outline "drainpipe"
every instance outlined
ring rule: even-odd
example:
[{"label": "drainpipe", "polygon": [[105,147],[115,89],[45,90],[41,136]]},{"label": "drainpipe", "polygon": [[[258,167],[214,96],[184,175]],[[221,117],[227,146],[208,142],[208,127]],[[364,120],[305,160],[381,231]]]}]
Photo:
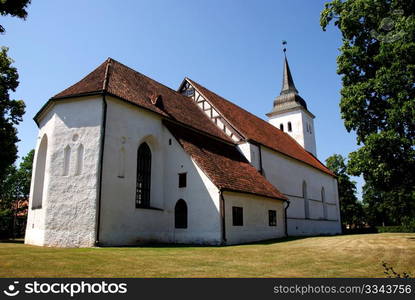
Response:
[{"label": "drainpipe", "polygon": [[285,208],[285,236],[288,237],[288,233],[287,218],[287,212],[288,208],[290,205],[290,201],[288,200],[286,200],[287,206]]},{"label": "drainpipe", "polygon": [[222,228],[222,238],[221,236],[222,241],[222,245],[225,245],[226,243],[226,234],[225,217],[225,202],[222,190],[219,190],[220,198],[220,209]]},{"label": "drainpipe", "polygon": [[262,155],[261,146],[262,145],[258,144],[259,154],[259,169],[260,167],[259,171],[261,175],[265,175],[263,173],[262,158]]},{"label": "drainpipe", "polygon": [[103,102],[103,110],[102,114],[103,116],[100,135],[100,139],[99,160],[99,183],[96,210],[97,217],[96,218],[96,233],[95,246],[100,246],[100,233],[101,209],[102,189],[103,167],[104,152],[105,140],[106,127],[107,113],[107,105],[106,96],[104,91],[102,96]]}]

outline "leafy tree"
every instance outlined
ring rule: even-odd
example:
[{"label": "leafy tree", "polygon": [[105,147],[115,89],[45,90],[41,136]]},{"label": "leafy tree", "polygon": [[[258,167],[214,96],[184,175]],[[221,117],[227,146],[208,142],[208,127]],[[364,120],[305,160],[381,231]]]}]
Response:
[{"label": "leafy tree", "polygon": [[[31,0],[0,0],[0,14],[3,16],[9,15],[17,17],[24,19],[26,19],[27,15],[26,7],[30,4]],[[5,31],[4,27],[0,25],[0,33],[4,33]]]},{"label": "leafy tree", "polygon": [[16,216],[22,208],[18,208],[18,203],[29,198],[34,152],[32,149],[23,159],[18,169],[15,165],[13,165],[7,168],[5,177],[0,183],[0,237],[5,237],[10,236],[13,230],[14,220]]},{"label": "leafy tree", "polygon": [[350,177],[347,173],[347,168],[345,160],[340,154],[335,154],[326,159],[326,164],[329,169],[337,176],[338,184],[338,189],[340,206],[341,220],[344,227],[348,225],[352,227],[358,227],[362,225],[363,221],[363,211],[362,204],[358,200],[356,196],[356,183],[350,179]]},{"label": "leafy tree", "polygon": [[25,103],[21,100],[14,100],[10,99],[10,91],[15,91],[19,83],[18,80],[18,74],[16,68],[11,66],[13,61],[7,56],[8,49],[2,46],[0,53],[0,150],[0,179],[6,173],[6,169],[13,164],[17,157],[17,148],[16,143],[19,141],[17,137],[17,129],[14,127],[22,121],[22,117],[25,111]]},{"label": "leafy tree", "polygon": [[[7,55],[8,49],[7,47],[2,47],[0,53],[0,150],[0,180],[4,179],[7,169],[13,164],[17,157],[17,148],[16,143],[18,142],[16,125],[17,125],[22,121],[22,117],[25,111],[25,103],[21,100],[14,100],[10,99],[10,92],[15,92],[19,84],[17,69],[11,66],[14,61]],[[30,4],[31,0],[0,0],[0,14],[3,16],[9,15],[25,19],[27,15],[26,7]],[[5,29],[0,24],[0,33],[4,33]]]},{"label": "leafy tree", "polygon": [[[367,202],[377,206],[375,210],[382,209],[382,213],[389,214],[388,218],[397,222],[404,216],[415,216],[415,55],[415,0],[335,0],[326,4],[325,8],[322,12],[320,21],[323,31],[334,19],[334,25],[340,29],[343,43],[337,61],[338,67],[337,71],[342,77],[342,83],[340,109],[347,131],[356,131],[358,144],[362,146],[349,155],[348,172],[353,175],[363,175],[370,191],[367,197],[375,192],[378,196]],[[384,204],[378,205],[379,200]]]}]

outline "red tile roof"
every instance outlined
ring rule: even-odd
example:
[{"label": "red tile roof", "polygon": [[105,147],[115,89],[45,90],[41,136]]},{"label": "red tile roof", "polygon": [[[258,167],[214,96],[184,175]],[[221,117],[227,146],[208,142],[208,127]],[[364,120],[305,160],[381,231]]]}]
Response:
[{"label": "red tile roof", "polygon": [[307,151],[290,136],[270,124],[220,96],[192,80],[188,78],[185,79],[191,83],[230,123],[238,131],[248,140],[252,140],[267,147],[303,162],[330,175],[335,176],[328,168],[315,157]]},{"label": "red tile roof", "polygon": [[[284,199],[286,198],[252,166],[232,143],[231,139],[212,122],[191,98],[185,96],[112,59],[109,59],[77,83],[54,96],[50,101],[58,101],[62,98],[104,93],[114,96],[163,116],[167,127],[205,173],[219,189],[255,194],[273,198]],[[262,120],[189,79],[189,80],[243,136],[296,159],[304,162],[331,175],[333,175],[326,167],[313,156],[302,148],[294,139]],[[167,120],[172,120],[179,124],[174,124]],[[46,106],[45,105],[35,118],[39,115]]]},{"label": "red tile roof", "polygon": [[[253,167],[238,150],[230,138],[213,123],[191,98],[185,96],[147,77],[112,59],[108,60],[80,81],[51,98],[51,101],[58,101],[62,98],[96,94],[104,92],[164,116],[164,123],[198,165],[219,189],[259,195],[283,200],[287,199]],[[161,95],[161,101],[154,101]]]},{"label": "red tile roof", "polygon": [[267,197],[285,200],[287,198],[281,193],[254,168],[238,150],[235,146],[230,145],[214,139],[205,137],[190,130],[182,126],[174,124],[168,121],[164,121],[165,125],[173,135],[177,139],[184,149],[217,187],[222,190],[235,191],[259,195]]},{"label": "red tile roof", "polygon": [[[232,143],[230,138],[212,123],[206,115],[196,106],[192,100],[144,75],[110,58],[81,80],[75,84],[54,96],[51,100],[57,100],[61,98],[70,97],[81,95],[106,92],[106,93],[120,98],[126,101],[161,115],[167,117],[191,127]],[[159,105],[152,104],[152,100],[161,95],[161,100]]]}]

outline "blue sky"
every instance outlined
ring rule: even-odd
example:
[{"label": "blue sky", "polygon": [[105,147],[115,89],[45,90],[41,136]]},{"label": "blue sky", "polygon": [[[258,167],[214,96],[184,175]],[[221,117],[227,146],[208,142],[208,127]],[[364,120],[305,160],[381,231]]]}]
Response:
[{"label": "blue sky", "polygon": [[[20,76],[20,84],[13,98],[25,100],[27,107],[23,122],[19,127],[19,156],[23,156],[35,146],[37,128],[32,118],[49,98],[82,78],[107,58],[111,57],[176,90],[185,75],[262,118],[271,110],[273,100],[279,93],[281,87],[283,58],[281,40],[288,40],[287,54],[296,86],[302,96],[307,102],[309,110],[316,116],[315,124],[318,158],[323,161],[335,152],[345,156],[357,148],[355,134],[347,132],[340,117],[339,107],[341,80],[336,73],[336,59],[341,41],[340,32],[332,26],[324,33],[319,26],[319,17],[326,1],[289,0],[213,1],[192,0],[170,1],[153,0],[149,1],[75,0],[68,1],[34,0],[29,7],[27,20],[1,16],[1,23],[6,29],[6,34],[1,36],[1,45],[10,47],[9,54],[14,60]],[[360,192],[362,180],[356,177]]]}]

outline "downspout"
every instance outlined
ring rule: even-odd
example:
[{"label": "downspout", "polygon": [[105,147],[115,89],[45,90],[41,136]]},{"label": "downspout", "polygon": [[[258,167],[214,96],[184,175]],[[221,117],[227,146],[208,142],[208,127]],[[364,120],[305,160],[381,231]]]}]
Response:
[{"label": "downspout", "polygon": [[284,215],[285,221],[285,236],[288,237],[288,233],[287,218],[287,212],[288,208],[290,205],[290,201],[288,200],[286,200],[287,206],[285,208],[285,217]]},{"label": "downspout", "polygon": [[103,102],[103,116],[100,135],[99,166],[99,178],[98,197],[96,208],[96,215],[97,213],[96,222],[96,233],[95,246],[100,246],[100,233],[101,209],[102,189],[103,167],[104,152],[105,140],[106,129],[107,111],[107,105],[106,96],[104,91],[102,96]]},{"label": "downspout", "polygon": [[226,244],[226,235],[225,216],[225,202],[222,190],[219,190],[220,198],[220,209],[222,230],[221,235],[222,233],[221,241],[222,239],[221,244],[224,245]]},{"label": "downspout", "polygon": [[105,140],[106,133],[107,113],[107,108],[106,93],[108,82],[110,66],[111,66],[111,60],[112,59],[108,58],[105,73],[104,79],[102,87],[102,98],[103,102],[102,123],[100,133],[100,138],[99,161],[99,183],[97,199],[96,210],[96,231],[95,246],[100,246],[100,236],[101,214],[102,191],[103,165],[104,158]]},{"label": "downspout", "polygon": [[262,155],[261,146],[262,145],[258,144],[259,154],[259,172],[261,175],[265,175],[263,173],[262,158]]}]

